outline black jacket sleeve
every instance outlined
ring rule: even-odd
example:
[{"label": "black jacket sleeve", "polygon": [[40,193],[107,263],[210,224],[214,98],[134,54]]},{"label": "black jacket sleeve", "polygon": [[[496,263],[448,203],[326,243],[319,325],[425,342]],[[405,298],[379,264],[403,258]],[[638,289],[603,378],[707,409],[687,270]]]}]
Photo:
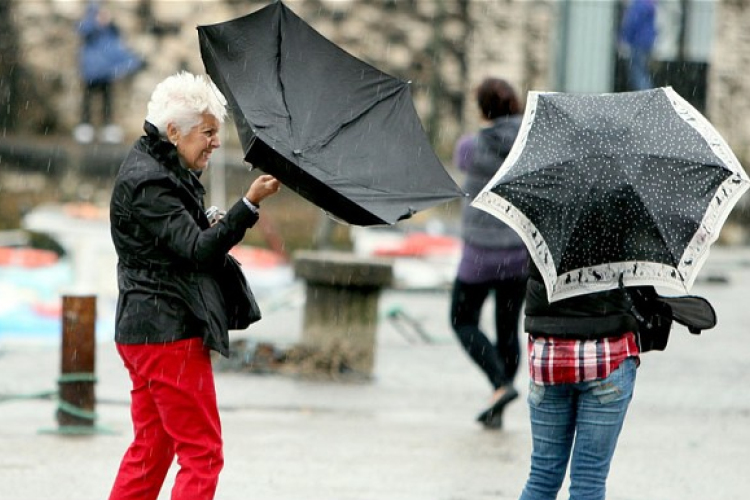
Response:
[{"label": "black jacket sleeve", "polygon": [[239,199],[227,212],[223,219],[211,227],[203,227],[199,224],[200,214],[191,214],[177,187],[167,178],[149,180],[140,184],[133,194],[132,213],[137,220],[154,239],[156,246],[168,250],[182,259],[200,266],[208,265],[216,262],[243,238],[246,230],[254,225],[259,216],[252,211]]}]

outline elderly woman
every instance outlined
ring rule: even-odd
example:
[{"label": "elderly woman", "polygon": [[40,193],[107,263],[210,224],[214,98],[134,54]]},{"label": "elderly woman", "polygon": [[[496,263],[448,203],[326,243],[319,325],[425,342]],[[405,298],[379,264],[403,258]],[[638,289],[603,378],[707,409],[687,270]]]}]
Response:
[{"label": "elderly woman", "polygon": [[256,224],[260,202],[280,189],[278,179],[262,174],[251,184],[244,197],[238,200],[217,223],[212,225],[206,216],[203,198],[205,191],[198,179],[220,142],[218,133],[226,114],[226,100],[208,78],[183,72],[167,78],[156,86],[149,103],[144,135],[134,145],[120,168],[112,193],[110,212],[112,237],[118,256],[118,300],[115,338],[117,349],[132,379],[131,404],[134,439],[123,458],[109,499],[156,499],[176,453],[181,468],[176,477],[171,499],[212,500],[223,464],[222,438],[209,350],[228,354],[228,320],[216,275],[230,249],[242,240],[247,229]]}]

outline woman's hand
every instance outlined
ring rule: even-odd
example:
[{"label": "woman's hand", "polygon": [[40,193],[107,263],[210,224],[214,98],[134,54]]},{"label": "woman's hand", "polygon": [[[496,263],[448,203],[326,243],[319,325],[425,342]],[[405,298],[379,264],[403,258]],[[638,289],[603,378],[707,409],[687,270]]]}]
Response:
[{"label": "woman's hand", "polygon": [[261,201],[268,197],[277,193],[281,189],[281,184],[275,177],[265,174],[259,176],[251,185],[245,196],[250,202],[259,207]]}]

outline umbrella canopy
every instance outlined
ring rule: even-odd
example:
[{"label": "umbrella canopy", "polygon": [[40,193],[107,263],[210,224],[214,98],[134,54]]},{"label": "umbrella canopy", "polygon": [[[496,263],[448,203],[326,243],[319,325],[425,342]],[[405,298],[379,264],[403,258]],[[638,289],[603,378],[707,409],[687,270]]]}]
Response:
[{"label": "umbrella canopy", "polygon": [[620,278],[625,286],[660,285],[684,292],[689,290],[732,207],[749,187],[750,181],[730,148],[705,118],[669,87],[637,92],[596,95],[530,92],[520,133],[502,167],[472,203],[509,224],[521,235],[542,275],[550,301],[619,287]]},{"label": "umbrella canopy", "polygon": [[433,151],[414,108],[408,83],[393,77],[352,56],[322,36],[279,1],[248,15],[215,25],[198,27],[201,53],[207,71],[227,99],[248,162],[270,174],[336,218],[355,225],[392,224],[421,210],[463,195]]}]

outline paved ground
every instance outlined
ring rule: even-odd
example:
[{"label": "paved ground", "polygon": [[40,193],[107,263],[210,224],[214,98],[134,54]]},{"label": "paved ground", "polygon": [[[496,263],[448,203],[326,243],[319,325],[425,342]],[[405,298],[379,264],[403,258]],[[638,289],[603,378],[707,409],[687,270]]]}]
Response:
[{"label": "paved ground", "polygon": [[[221,478],[217,499],[300,500],[516,500],[527,475],[530,446],[528,413],[522,400],[508,408],[504,431],[483,431],[473,420],[489,395],[489,387],[453,339],[447,321],[447,293],[388,293],[381,298],[383,310],[399,305],[424,324],[435,343],[411,343],[385,320],[379,327],[375,380],[365,384],[304,381],[284,376],[217,373],[217,381],[226,445],[226,466]],[[750,352],[750,301],[750,252],[714,252],[693,292],[708,297],[717,309],[719,326],[697,338],[681,327],[675,328],[667,352],[645,354],[639,371],[636,393],[619,445],[609,483],[609,500],[747,500],[750,489],[750,373],[748,359]],[[58,347],[6,342],[0,346],[0,395],[19,395],[0,404],[0,498],[19,500],[89,500],[106,498],[121,455],[129,442],[128,380],[110,342],[100,343],[97,357],[99,425],[114,432],[86,437],[63,436],[39,432],[56,428],[54,400],[21,397],[54,390],[60,364]],[[283,343],[296,340],[300,326],[299,307],[274,311],[252,333],[252,338]],[[523,370],[517,384],[525,395],[528,378]],[[167,487],[160,499],[170,498]]]}]

